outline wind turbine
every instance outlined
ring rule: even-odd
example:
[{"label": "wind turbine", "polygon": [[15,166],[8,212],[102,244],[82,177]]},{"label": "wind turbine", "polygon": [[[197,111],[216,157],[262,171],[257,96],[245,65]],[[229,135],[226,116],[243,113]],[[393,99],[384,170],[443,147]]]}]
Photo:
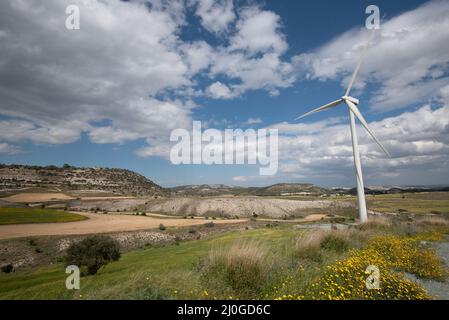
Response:
[{"label": "wind turbine", "polygon": [[359,218],[361,223],[365,223],[367,220],[367,213],[363,179],[358,143],[355,120],[357,118],[373,139],[387,155],[390,158],[390,154],[383,145],[382,145],[368,125],[358,108],[359,100],[353,97],[349,96],[352,87],[364,58],[366,47],[365,51],[360,58],[358,63],[353,73],[349,84],[344,95],[339,99],[315,109],[295,119],[297,120],[309,115],[328,109],[335,107],[344,102],[348,108],[350,121],[350,127],[352,140],[353,154],[357,185],[357,195],[359,211]]}]

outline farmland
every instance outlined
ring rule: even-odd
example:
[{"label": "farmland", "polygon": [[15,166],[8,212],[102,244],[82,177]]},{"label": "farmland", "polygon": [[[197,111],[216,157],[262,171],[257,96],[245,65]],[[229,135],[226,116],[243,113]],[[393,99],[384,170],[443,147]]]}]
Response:
[{"label": "farmland", "polygon": [[0,225],[23,224],[48,223],[73,222],[87,219],[87,217],[74,213],[67,212],[56,210],[47,209],[25,208],[0,208]]}]

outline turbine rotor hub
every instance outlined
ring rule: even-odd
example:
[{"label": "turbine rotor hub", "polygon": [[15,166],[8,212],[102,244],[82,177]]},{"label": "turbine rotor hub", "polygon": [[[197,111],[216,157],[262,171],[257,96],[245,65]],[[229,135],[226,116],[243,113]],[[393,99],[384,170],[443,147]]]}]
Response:
[{"label": "turbine rotor hub", "polygon": [[343,96],[342,99],[346,101],[346,100],[351,102],[356,105],[360,104],[359,103],[359,99],[353,98],[355,97],[347,96]]}]

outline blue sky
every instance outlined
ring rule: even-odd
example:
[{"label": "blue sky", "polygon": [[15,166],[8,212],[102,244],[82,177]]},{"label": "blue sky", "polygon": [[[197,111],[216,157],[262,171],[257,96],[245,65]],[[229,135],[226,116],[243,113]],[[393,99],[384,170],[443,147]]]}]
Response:
[{"label": "blue sky", "polygon": [[[292,120],[308,110],[340,97],[365,44],[370,47],[353,92],[361,101],[360,108],[376,133],[392,154],[392,158],[386,158],[359,127],[359,132],[366,185],[443,184],[449,182],[449,76],[449,4],[444,1],[377,1],[381,16],[381,29],[373,40],[368,43],[365,9],[372,1],[217,1],[205,0],[175,1],[129,1],[107,0],[63,1],[51,0],[41,3],[25,0],[20,2],[0,3],[0,57],[0,163],[115,167],[131,169],[164,186],[188,184],[219,183],[238,185],[266,185],[279,182],[310,182],[326,186],[354,186],[354,180],[347,111],[343,106],[307,118],[300,122]],[[200,120],[208,128],[275,128],[279,130],[279,171],[274,177],[259,176],[259,165],[172,165],[168,158],[170,131],[176,128],[190,128],[192,120]],[[64,25],[66,5],[76,3],[80,6],[81,30],[67,30]]]}]

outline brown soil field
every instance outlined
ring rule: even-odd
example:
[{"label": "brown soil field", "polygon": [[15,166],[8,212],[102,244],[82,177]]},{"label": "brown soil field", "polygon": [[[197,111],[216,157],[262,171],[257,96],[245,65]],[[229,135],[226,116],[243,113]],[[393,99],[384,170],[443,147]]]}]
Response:
[{"label": "brown soil field", "polygon": [[[76,235],[89,234],[106,233],[128,231],[144,230],[158,228],[161,223],[167,227],[181,227],[197,225],[201,225],[211,221],[204,219],[169,219],[139,216],[108,214],[101,214],[85,213],[75,212],[78,214],[82,214],[90,219],[76,222],[58,223],[26,224],[16,225],[8,225],[0,226],[0,239],[5,239],[32,236],[57,235]],[[247,219],[222,220],[218,219],[213,221],[214,224],[222,224],[239,223],[247,221]]]},{"label": "brown soil field", "polygon": [[54,201],[69,200],[76,199],[63,193],[20,193],[7,197],[1,199],[10,202],[22,203],[43,202]]}]

